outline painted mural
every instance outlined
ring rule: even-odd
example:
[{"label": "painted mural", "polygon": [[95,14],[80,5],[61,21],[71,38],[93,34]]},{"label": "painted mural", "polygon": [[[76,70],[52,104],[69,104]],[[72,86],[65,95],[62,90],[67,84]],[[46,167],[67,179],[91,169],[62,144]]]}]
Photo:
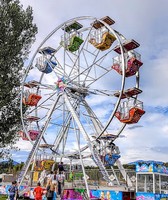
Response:
[{"label": "painted mural", "polygon": [[149,163],[145,163],[141,164],[140,163],[136,164],[136,172],[156,172],[161,173],[168,174],[168,167],[167,169],[164,165],[153,163],[147,164]]},{"label": "painted mural", "polygon": [[[0,185],[0,194],[5,194],[3,195],[8,194],[8,190],[11,185]],[[26,189],[28,187],[26,186],[20,186],[20,190]],[[26,197],[30,196],[29,192],[26,192],[25,195]],[[33,188],[33,187],[29,189],[31,190],[35,189]]]},{"label": "painted mural", "polygon": [[139,192],[137,193],[136,194],[136,200],[168,200],[168,194],[157,194],[151,193]]},{"label": "painted mural", "polygon": [[[1,185],[0,186],[0,195],[7,195],[8,194],[8,190],[11,185],[5,185],[7,186]],[[30,187],[30,189],[28,191],[24,192],[24,197],[29,197],[30,199],[34,199],[34,197],[33,193],[34,187]],[[20,186],[20,190],[23,190],[27,188],[27,186]],[[45,195],[45,190],[46,190],[44,187],[44,193]],[[44,194],[43,196],[45,196]],[[45,199],[44,197],[43,199]]]},{"label": "painted mural", "polygon": [[[102,200],[121,200],[122,198],[122,192],[115,191],[101,190],[91,190],[90,193],[90,197],[92,198],[96,198]],[[66,189],[68,190],[64,190],[64,192],[62,200],[81,200],[83,199],[83,195],[85,191],[84,189]]]}]

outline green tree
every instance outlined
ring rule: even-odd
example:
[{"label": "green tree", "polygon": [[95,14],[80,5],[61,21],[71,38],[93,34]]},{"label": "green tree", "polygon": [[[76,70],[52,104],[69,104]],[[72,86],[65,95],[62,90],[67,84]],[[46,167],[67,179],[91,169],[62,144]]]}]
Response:
[{"label": "green tree", "polygon": [[21,80],[23,73],[23,69],[24,63],[28,56],[30,48],[32,44],[35,40],[35,36],[37,32],[37,28],[33,21],[33,12],[31,7],[29,6],[24,10],[22,5],[20,4],[19,0],[0,0],[0,159],[9,152],[9,150],[16,141],[17,137],[17,131],[21,128],[20,111],[19,107],[20,103],[19,92],[20,94],[20,86]]}]

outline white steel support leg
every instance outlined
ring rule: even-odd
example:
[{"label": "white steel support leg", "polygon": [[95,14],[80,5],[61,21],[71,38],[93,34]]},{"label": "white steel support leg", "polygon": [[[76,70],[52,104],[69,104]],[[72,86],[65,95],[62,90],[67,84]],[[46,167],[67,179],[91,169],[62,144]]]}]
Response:
[{"label": "white steel support leg", "polygon": [[65,133],[68,131],[68,127],[70,123],[71,119],[70,118],[66,125],[66,128],[63,133],[63,129],[61,129],[54,143],[54,145],[53,150],[56,151],[57,151],[61,141],[62,141],[63,138]]},{"label": "white steel support leg", "polygon": [[153,172],[153,192],[155,195],[155,174]]},{"label": "white steel support leg", "polygon": [[138,176],[136,172],[136,194],[138,191],[138,178],[137,180]]},{"label": "white steel support leg", "polygon": [[113,166],[111,166],[112,171],[114,175],[118,185],[120,185],[118,178],[114,170]]},{"label": "white steel support leg", "polygon": [[132,187],[132,183],[124,168],[119,160],[119,158],[116,162],[116,163],[118,167],[126,182],[128,186],[128,187]]},{"label": "white steel support leg", "polygon": [[83,173],[84,177],[85,184],[86,186],[87,194],[90,200],[90,193],[87,181],[85,170],[83,161],[80,149],[80,143],[79,136],[75,127],[75,124],[73,119],[73,122],[76,135],[77,142],[79,154],[82,168]]},{"label": "white steel support leg", "polygon": [[57,159],[57,156],[54,156],[54,160],[55,162],[52,166],[52,171],[54,171]]},{"label": "white steel support leg", "polygon": [[103,126],[102,125],[93,111],[89,106],[87,102],[84,100],[83,102],[85,106],[85,108],[90,116],[92,116],[90,118],[93,124],[96,131],[95,133],[98,138],[99,134],[99,132],[100,134],[103,129]]},{"label": "white steel support leg", "polygon": [[[67,106],[67,107],[71,113],[73,117],[73,118],[77,125],[80,131],[85,139],[88,143],[89,146],[91,146],[90,138],[89,138],[82,125],[76,113],[69,100],[65,92],[64,94],[65,102]],[[83,169],[85,183],[87,191],[88,197],[90,197],[90,194],[87,182],[85,171],[82,158],[80,150],[80,147],[77,132],[76,135],[78,146],[80,158],[82,166],[82,171]],[[75,128],[75,124],[74,122],[74,126]]]},{"label": "white steel support leg", "polygon": [[34,161],[33,161],[30,173],[30,178],[29,176],[30,181],[29,179],[29,184],[31,187],[33,180],[32,181],[33,176],[33,173],[36,162],[37,152],[36,153],[34,157]]},{"label": "white steel support leg", "polygon": [[[54,142],[54,147],[52,149],[55,151],[57,151],[60,144],[63,139],[63,138],[65,134],[67,138],[68,134],[69,127],[72,119],[72,117],[70,113],[69,113],[67,117],[66,118],[64,126],[66,126],[64,128],[62,127],[59,132],[55,141]],[[74,107],[76,108],[77,107],[75,103]]]},{"label": "white steel support leg", "polygon": [[89,137],[83,127],[75,111],[70,102],[66,93],[64,93],[63,97],[64,97],[66,105],[67,105],[67,107],[71,113],[76,123],[77,124],[80,131],[85,139],[88,143],[88,145],[91,145],[91,142]]}]

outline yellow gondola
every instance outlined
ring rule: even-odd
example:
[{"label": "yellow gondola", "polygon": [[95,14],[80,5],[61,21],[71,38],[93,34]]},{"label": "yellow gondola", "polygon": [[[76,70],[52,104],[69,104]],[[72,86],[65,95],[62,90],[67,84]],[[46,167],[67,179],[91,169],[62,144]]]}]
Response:
[{"label": "yellow gondola", "polygon": [[93,45],[98,49],[102,51],[109,49],[114,41],[116,40],[116,37],[112,34],[108,32],[105,32],[102,36],[101,42],[100,43],[96,42],[96,39],[94,38],[92,38],[88,41]]}]

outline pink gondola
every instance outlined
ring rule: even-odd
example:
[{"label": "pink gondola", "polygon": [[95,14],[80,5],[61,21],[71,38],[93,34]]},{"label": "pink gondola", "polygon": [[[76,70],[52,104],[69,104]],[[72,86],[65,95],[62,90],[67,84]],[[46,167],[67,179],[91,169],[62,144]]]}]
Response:
[{"label": "pink gondola", "polygon": [[[34,141],[36,140],[39,134],[39,131],[35,130],[29,130],[28,133],[30,137],[31,140]],[[19,131],[18,133],[21,137],[23,140],[29,140],[24,131]]]}]

